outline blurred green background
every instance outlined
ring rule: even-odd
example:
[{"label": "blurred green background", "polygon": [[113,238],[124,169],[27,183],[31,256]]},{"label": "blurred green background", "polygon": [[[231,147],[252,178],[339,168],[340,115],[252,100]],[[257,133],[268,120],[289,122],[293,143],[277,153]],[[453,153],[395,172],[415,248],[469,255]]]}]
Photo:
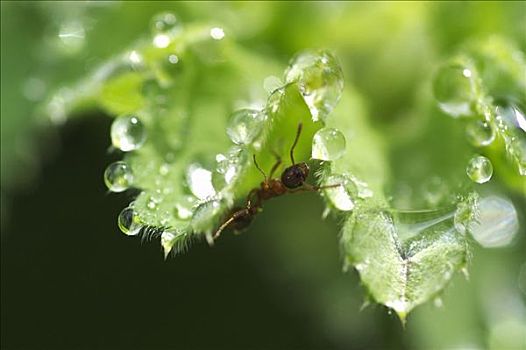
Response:
[{"label": "blurred green background", "polygon": [[[338,222],[321,219],[323,204],[316,195],[283,197],[270,203],[245,235],[227,236],[212,248],[200,244],[188,253],[165,262],[157,242],[142,244],[121,234],[115,224],[117,212],[129,203],[134,194],[107,195],[102,179],[105,166],[117,157],[108,153],[110,120],[101,110],[85,109],[58,126],[43,118],[41,104],[56,90],[89,75],[95,67],[129,47],[137,39],[149,34],[150,18],[160,11],[171,10],[185,23],[202,22],[222,26],[243,47],[284,67],[291,56],[304,48],[328,48],[337,52],[347,80],[363,96],[374,126],[389,143],[407,144],[427,119],[416,107],[436,66],[469,42],[499,35],[513,42],[523,53],[526,49],[526,6],[524,2],[417,2],[413,3],[273,2],[217,3],[185,2],[1,2],[1,193],[2,205],[1,346],[6,349],[164,349],[168,348],[199,349],[517,349],[526,347],[526,244],[524,224],[525,199],[495,178],[485,191],[502,193],[514,201],[522,226],[513,244],[503,249],[474,249],[469,281],[458,275],[444,293],[442,307],[429,303],[410,314],[406,328],[383,307],[373,305],[361,310],[365,297],[356,273],[342,273],[338,245]],[[437,154],[443,153],[444,130],[453,130],[453,123],[446,120],[430,143]],[[404,157],[404,145],[392,150],[393,173],[398,176],[412,175],[397,165]],[[441,174],[441,164],[424,165],[421,173]],[[66,40],[58,36],[64,28],[78,34]]]}]

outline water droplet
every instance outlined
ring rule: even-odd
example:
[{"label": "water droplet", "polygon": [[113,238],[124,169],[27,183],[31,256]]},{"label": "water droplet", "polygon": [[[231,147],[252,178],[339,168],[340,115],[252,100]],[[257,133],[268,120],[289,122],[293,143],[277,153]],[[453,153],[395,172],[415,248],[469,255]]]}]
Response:
[{"label": "water droplet", "polygon": [[288,83],[297,82],[301,93],[310,111],[314,121],[323,120],[331,113],[339,101],[343,90],[343,73],[337,61],[333,55],[326,51],[317,51],[315,52],[303,52],[293,58],[290,63],[285,75],[285,81]]},{"label": "water droplet", "polygon": [[165,259],[166,259],[173,248],[174,245],[177,240],[180,236],[185,234],[181,232],[165,231],[161,234],[161,246],[163,247],[164,255]]},{"label": "water droplet", "polygon": [[484,247],[502,247],[510,244],[517,233],[519,228],[518,216],[514,205],[506,198],[495,196],[488,196],[480,200],[478,207],[478,212],[477,219],[470,225],[471,233],[475,240]]},{"label": "water droplet", "polygon": [[132,50],[127,54],[126,59],[131,67],[133,69],[137,69],[142,68],[144,64],[144,60],[142,56],[138,51],[134,50]]},{"label": "water droplet", "polygon": [[198,164],[191,164],[187,170],[186,176],[187,178],[187,182],[192,193],[198,198],[203,200],[215,195],[216,193],[212,183],[212,173]]},{"label": "water droplet", "polygon": [[169,35],[167,34],[158,34],[154,36],[153,41],[153,45],[158,48],[165,48],[169,46],[171,42],[171,39]]},{"label": "water droplet", "polygon": [[179,62],[179,58],[178,56],[174,54],[170,54],[168,57],[168,62],[172,64],[177,64]]},{"label": "water droplet", "polygon": [[312,158],[322,160],[330,161],[338,159],[343,156],[345,152],[346,144],[346,140],[344,135],[339,130],[332,128],[322,128],[316,132],[313,139],[312,150]]},{"label": "water droplet", "polygon": [[217,220],[217,216],[221,211],[221,202],[218,200],[210,200],[199,205],[195,211],[192,218],[191,224],[195,232],[204,233],[210,232],[215,226]]},{"label": "water droplet", "polygon": [[164,12],[156,15],[152,18],[151,25],[151,30],[154,35],[161,33],[167,33],[181,30],[181,25],[177,18],[173,13],[169,12]]},{"label": "water droplet", "polygon": [[191,218],[193,214],[193,210],[195,203],[196,205],[195,197],[191,196],[184,196],[183,198],[176,202],[175,207],[176,211],[176,215],[179,219],[183,220],[187,220]]},{"label": "water droplet", "polygon": [[284,84],[278,77],[274,76],[269,76],[264,79],[263,86],[266,92],[270,94],[277,90],[281,88]]},{"label": "water droplet", "polygon": [[210,36],[215,40],[222,40],[225,36],[224,30],[222,28],[218,27],[213,27],[215,28],[211,28],[210,32]]},{"label": "water droplet", "polygon": [[85,44],[85,29],[81,22],[77,21],[70,21],[62,24],[59,30],[58,37],[60,41],[63,45],[64,52],[70,54],[75,54],[79,52],[84,48]]},{"label": "water droplet", "polygon": [[265,113],[261,111],[248,109],[242,109],[233,113],[227,127],[227,133],[232,142],[239,145],[247,145],[252,144],[261,133],[266,119]]},{"label": "water droplet", "polygon": [[483,156],[475,156],[470,160],[466,169],[466,172],[470,179],[475,182],[481,184],[486,182],[490,180],[492,176],[493,172],[493,167],[491,161],[487,158]]},{"label": "water droplet", "polygon": [[266,107],[267,111],[271,113],[273,115],[277,113],[282,102],[284,95],[284,88],[280,88],[278,89],[273,91],[268,98]]},{"label": "water droplet", "polygon": [[443,306],[443,299],[440,297],[435,297],[433,301],[434,306],[438,308],[444,307]]},{"label": "water droplet", "polygon": [[121,116],[114,120],[111,127],[111,138],[113,146],[125,152],[136,150],[142,146],[146,139],[146,129],[138,117],[134,116]]},{"label": "water droplet", "polygon": [[121,231],[125,234],[131,236],[136,235],[139,233],[141,226],[140,220],[132,207],[127,207],[121,211],[118,217],[118,225]]},{"label": "water droplet", "polygon": [[324,183],[325,186],[332,185],[341,185],[336,187],[327,189],[324,190],[324,193],[335,208],[342,211],[348,211],[352,210],[355,206],[354,198],[357,193],[357,189],[354,183],[347,176],[343,175],[338,175],[334,174],[329,176]]},{"label": "water droplet", "polygon": [[128,189],[132,185],[134,178],[131,168],[126,162],[122,161],[118,161],[111,164],[107,167],[104,173],[104,181],[109,190],[113,192],[122,192]]},{"label": "water droplet", "polygon": [[227,185],[231,184],[236,179],[240,172],[242,164],[246,163],[248,155],[247,151],[245,149],[236,146],[231,148],[226,156],[222,154],[216,155],[216,167],[215,171],[213,175],[213,182],[215,188],[223,188]]},{"label": "water droplet", "polygon": [[466,130],[466,135],[469,141],[473,146],[478,147],[486,146],[490,144],[494,141],[495,137],[495,131],[488,122],[479,120],[468,123]]},{"label": "water droplet", "polygon": [[435,97],[439,104],[439,107],[446,113],[453,117],[466,116],[472,115],[471,104],[474,98],[474,92],[475,84],[472,69],[463,65],[456,63],[445,65],[438,70],[434,78],[433,85],[433,92]]}]

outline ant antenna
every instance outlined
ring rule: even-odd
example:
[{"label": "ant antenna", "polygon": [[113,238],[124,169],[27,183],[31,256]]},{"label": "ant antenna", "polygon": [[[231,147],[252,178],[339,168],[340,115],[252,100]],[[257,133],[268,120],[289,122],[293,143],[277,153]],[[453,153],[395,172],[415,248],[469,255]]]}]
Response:
[{"label": "ant antenna", "polygon": [[265,181],[267,180],[267,177],[265,173],[258,164],[256,159],[256,155],[254,153],[253,156],[253,160],[256,167],[261,173],[264,177]]},{"label": "ant antenna", "polygon": [[291,148],[290,153],[291,160],[293,165],[295,164],[294,157],[293,153],[299,139],[302,129],[302,123],[299,123],[298,126],[296,136],[293,144]]}]

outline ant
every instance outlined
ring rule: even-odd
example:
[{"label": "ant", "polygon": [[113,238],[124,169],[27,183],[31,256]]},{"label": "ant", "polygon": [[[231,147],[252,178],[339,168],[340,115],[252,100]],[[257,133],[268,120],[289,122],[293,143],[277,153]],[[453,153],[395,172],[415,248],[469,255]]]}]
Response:
[{"label": "ant", "polygon": [[254,153],[253,160],[256,168],[260,171],[264,178],[259,187],[251,190],[248,195],[245,207],[239,208],[234,208],[227,220],[222,223],[213,236],[214,240],[218,238],[224,229],[230,226],[236,231],[241,230],[249,225],[257,213],[262,210],[263,201],[289,193],[312,192],[317,192],[322,189],[338,187],[341,184],[324,186],[314,186],[305,182],[309,174],[309,166],[304,162],[296,163],[294,159],[294,150],[298,142],[302,129],[302,123],[299,122],[295,139],[290,150],[290,157],[292,164],[284,170],[279,178],[272,178],[282,162],[281,158],[276,154],[277,161],[272,167],[268,177],[258,164]]}]

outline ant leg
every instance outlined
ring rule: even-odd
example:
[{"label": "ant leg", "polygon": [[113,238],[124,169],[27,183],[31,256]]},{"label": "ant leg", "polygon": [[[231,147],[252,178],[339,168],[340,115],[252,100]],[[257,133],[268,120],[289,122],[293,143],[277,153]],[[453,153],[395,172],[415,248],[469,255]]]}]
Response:
[{"label": "ant leg", "polygon": [[212,237],[213,237],[213,240],[216,240],[220,235],[222,231],[226,228],[234,221],[242,217],[250,215],[250,213],[248,209],[244,208],[232,214],[217,230]]},{"label": "ant leg", "polygon": [[260,172],[263,176],[265,180],[266,181],[267,181],[267,177],[265,173],[261,168],[257,162],[256,157],[255,153],[254,155],[253,153],[253,160],[256,167]]},{"label": "ant leg", "polygon": [[294,150],[296,146],[300,136],[302,129],[302,123],[299,123],[298,126],[295,139],[293,144],[290,150],[290,156],[292,164],[293,165],[295,164],[294,155]]}]

